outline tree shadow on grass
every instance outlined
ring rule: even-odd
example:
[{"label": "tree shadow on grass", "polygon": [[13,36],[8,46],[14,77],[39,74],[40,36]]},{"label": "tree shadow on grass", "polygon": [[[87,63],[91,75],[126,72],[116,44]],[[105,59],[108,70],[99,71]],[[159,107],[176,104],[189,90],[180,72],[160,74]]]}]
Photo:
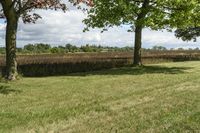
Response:
[{"label": "tree shadow on grass", "polygon": [[75,73],[67,75],[69,76],[81,76],[98,75],[134,75],[151,74],[180,74],[187,73],[187,69],[188,70],[192,69],[192,67],[172,67],[156,66],[144,66],[140,67],[128,67],[118,68],[107,70],[97,71],[93,72],[79,73]]},{"label": "tree shadow on grass", "polygon": [[0,85],[0,96],[2,94],[3,95],[7,95],[11,93],[20,93],[21,91],[13,89],[12,89],[8,86],[6,86]]}]

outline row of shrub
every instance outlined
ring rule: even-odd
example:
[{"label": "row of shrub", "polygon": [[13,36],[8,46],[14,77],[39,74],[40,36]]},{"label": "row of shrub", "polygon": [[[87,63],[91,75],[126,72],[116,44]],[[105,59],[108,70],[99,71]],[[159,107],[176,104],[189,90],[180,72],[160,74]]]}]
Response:
[{"label": "row of shrub", "polygon": [[[85,72],[99,70],[113,68],[119,67],[126,66],[130,64],[130,60],[126,59],[104,59],[106,60],[92,61],[73,62],[57,63],[42,63],[18,65],[18,72],[24,76],[32,76],[36,77],[43,76],[64,75],[71,73],[81,72]],[[4,76],[5,72],[5,67],[2,67],[2,73]]]},{"label": "row of shrub", "polygon": [[[76,54],[54,55],[24,55],[18,56],[18,69],[20,73],[24,76],[42,76],[61,75],[65,75],[69,73],[80,72],[92,71],[125,66],[133,64],[132,63],[132,53],[128,53],[119,52],[115,53],[100,53]],[[186,54],[180,53],[178,54],[156,54],[146,55],[142,57],[143,64],[152,63],[166,62],[173,61],[183,61],[196,60],[200,60],[200,54]],[[5,74],[5,57],[1,56],[0,59],[0,70],[1,68],[3,74]]]}]

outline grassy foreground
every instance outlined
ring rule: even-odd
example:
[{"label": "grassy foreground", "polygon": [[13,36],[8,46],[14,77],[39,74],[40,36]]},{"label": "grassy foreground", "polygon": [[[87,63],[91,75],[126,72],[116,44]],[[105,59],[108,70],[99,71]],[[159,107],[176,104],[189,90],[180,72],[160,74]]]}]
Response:
[{"label": "grassy foreground", "polygon": [[68,133],[73,132],[88,133],[105,133],[114,132],[127,133],[142,132],[150,133],[165,132],[176,133],[193,132],[200,133],[200,62],[182,62],[180,63],[167,63],[156,65],[149,65],[142,68],[124,68],[108,70],[96,72],[76,74],[66,76],[37,78],[24,78],[16,82],[10,83],[0,83],[0,132],[4,133],[9,132],[40,132],[53,132]]}]

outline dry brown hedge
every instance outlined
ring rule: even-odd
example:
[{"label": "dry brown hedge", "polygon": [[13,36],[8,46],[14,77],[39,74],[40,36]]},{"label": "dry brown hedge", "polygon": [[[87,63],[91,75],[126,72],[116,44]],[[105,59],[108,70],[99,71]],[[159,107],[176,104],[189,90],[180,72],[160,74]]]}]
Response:
[{"label": "dry brown hedge", "polygon": [[[132,63],[132,59],[133,53],[131,52],[111,52],[107,53],[85,53],[63,54],[58,55],[54,54],[50,54],[30,55],[18,55],[17,57],[18,65],[18,69],[21,74],[25,76],[41,76],[60,75],[64,75],[69,73],[78,72],[82,72],[98,70],[125,66],[129,65]],[[200,52],[196,52],[180,51],[176,52],[172,51],[160,52],[154,51],[156,52],[149,52],[143,53],[142,58],[144,64],[151,63],[156,63],[170,61],[181,61],[196,60],[200,60]],[[5,58],[4,56],[0,56],[0,68],[3,74],[5,73]]]}]

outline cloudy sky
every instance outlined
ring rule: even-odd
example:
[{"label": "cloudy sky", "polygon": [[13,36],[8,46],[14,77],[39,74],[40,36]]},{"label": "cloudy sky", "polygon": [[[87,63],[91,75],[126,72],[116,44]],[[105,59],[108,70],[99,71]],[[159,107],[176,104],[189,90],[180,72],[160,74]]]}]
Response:
[{"label": "cloudy sky", "polygon": [[[84,24],[82,24],[82,20],[87,16],[81,11],[73,9],[65,13],[58,11],[57,12],[53,11],[38,11],[43,18],[38,20],[36,24],[24,24],[20,21],[18,31],[18,36],[17,47],[21,47],[29,43],[48,43],[54,46],[60,45],[64,45],[68,43],[76,44],[78,46],[86,44],[95,44],[99,45],[100,44],[106,46],[120,46],[118,47],[127,46],[133,46],[134,37],[134,33],[127,33],[127,27],[116,27],[111,29],[101,34],[99,29],[92,30],[88,32],[84,33],[82,31],[84,27]],[[174,33],[170,33],[165,31],[152,31],[146,28],[143,32],[143,47],[150,48],[155,45],[160,45],[164,46],[168,48],[176,48],[180,47],[187,48],[191,47],[192,48],[200,47],[200,41],[196,42],[184,42],[175,38]],[[5,45],[4,41],[5,37],[5,25],[4,20],[0,20],[0,47]]]}]

